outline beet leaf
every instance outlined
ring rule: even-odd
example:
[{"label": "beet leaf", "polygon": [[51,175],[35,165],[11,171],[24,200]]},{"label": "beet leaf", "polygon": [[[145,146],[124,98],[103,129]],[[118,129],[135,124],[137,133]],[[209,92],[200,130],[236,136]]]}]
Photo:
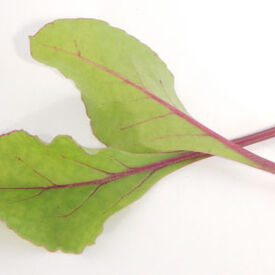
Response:
[{"label": "beet leaf", "polygon": [[173,77],[166,66],[154,52],[148,47],[123,31],[113,27],[102,21],[90,19],[66,19],[55,21],[46,25],[36,34],[30,38],[32,56],[39,61],[56,68],[69,78],[73,80],[80,91],[95,134],[107,146],[125,151],[137,153],[169,152],[178,151],[193,151],[216,155],[235,160],[260,169],[275,173],[275,163],[264,159],[244,149],[209,129],[188,115],[176,95],[174,90]]},{"label": "beet leaf", "polygon": [[[46,144],[37,138],[22,131],[15,131],[0,137],[0,168],[2,172],[0,176],[0,218],[6,221],[9,227],[16,231],[19,235],[51,251],[60,250],[67,252],[80,253],[84,247],[93,243],[102,230],[104,221],[111,215],[140,197],[159,179],[169,173],[179,168],[209,156],[194,152],[186,153],[138,154],[124,152],[109,148],[103,149],[85,149],[76,144],[69,136],[58,136],[50,144]],[[275,136],[275,127],[266,131],[235,140],[239,144],[243,146]]]}]

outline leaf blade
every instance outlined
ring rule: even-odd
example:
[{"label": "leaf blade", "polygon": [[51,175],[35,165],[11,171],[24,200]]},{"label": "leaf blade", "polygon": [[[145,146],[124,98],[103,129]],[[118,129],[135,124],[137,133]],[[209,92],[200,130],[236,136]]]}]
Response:
[{"label": "leaf blade", "polygon": [[164,64],[149,48],[121,30],[111,27],[107,23],[90,19],[66,19],[56,21],[47,25],[31,38],[31,49],[33,57],[39,61],[57,68],[67,77],[73,80],[82,93],[82,98],[86,106],[88,115],[92,120],[92,125],[95,135],[106,145],[126,151],[137,153],[181,151],[197,151],[209,154],[217,155],[238,161],[270,172],[275,173],[275,164],[256,155],[242,148],[212,131],[195,120],[187,114],[176,96],[173,85],[173,77]]},{"label": "leaf blade", "polygon": [[[22,131],[17,131],[1,136],[0,141],[0,218],[5,220],[7,224],[21,236],[52,251],[60,249],[66,252],[80,253],[84,247],[93,243],[102,230],[103,224],[108,217],[134,201],[145,193],[158,179],[179,168],[209,156],[194,152],[182,154],[156,154],[139,155],[122,152],[111,149],[92,150],[79,147],[71,138],[60,136],[54,139],[52,143],[46,144]],[[270,138],[275,136],[275,127],[244,137],[235,140],[239,145],[244,146]],[[51,166],[52,157],[58,158],[59,163],[67,162],[76,166],[78,174],[73,176],[75,181],[91,179],[82,185],[77,182],[72,182],[71,173],[67,170],[73,167],[62,164],[55,167]],[[62,185],[52,185],[56,173],[61,174],[65,181],[57,183]],[[97,178],[106,179],[104,186],[95,183]],[[112,178],[114,174],[120,174],[117,179]],[[89,169],[90,173],[86,175],[85,169]],[[49,168],[45,175],[45,166]],[[32,159],[32,164],[28,161]]]},{"label": "leaf blade", "polygon": [[111,177],[115,173],[119,173],[129,170],[128,166],[147,165],[153,162],[164,160],[173,155],[137,155],[109,149],[103,149],[92,155],[88,154],[68,137],[58,137],[50,144],[43,143],[36,137],[31,136],[21,131],[0,137],[0,168],[2,172],[0,176],[0,218],[6,221],[9,227],[16,231],[19,235],[31,241],[52,251],[61,250],[66,252],[79,253],[88,245],[92,244],[103,228],[103,224],[108,217],[135,200],[143,194],[160,178],[181,166],[180,162],[159,170],[149,169],[112,180],[104,184],[88,184],[76,186],[70,185],[79,182],[84,182]]}]

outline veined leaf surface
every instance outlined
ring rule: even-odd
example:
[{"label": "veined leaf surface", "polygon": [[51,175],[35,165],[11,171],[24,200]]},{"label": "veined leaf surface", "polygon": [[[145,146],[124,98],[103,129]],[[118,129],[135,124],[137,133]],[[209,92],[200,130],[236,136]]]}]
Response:
[{"label": "veined leaf surface", "polygon": [[81,92],[95,135],[108,146],[130,152],[139,153],[182,151],[195,151],[224,157],[275,173],[275,164],[256,155],[246,150],[224,138],[202,125],[187,114],[176,96],[173,85],[173,77],[164,64],[152,50],[120,29],[114,28],[101,21],[89,19],[66,19],[52,22],[41,29],[35,36],[31,37],[31,50],[33,57],[39,61],[54,67],[61,71],[65,76],[73,80]]},{"label": "veined leaf surface", "polygon": [[[139,155],[108,149],[94,150],[92,155],[87,153],[70,138],[65,136],[56,137],[51,144],[45,144],[36,137],[31,136],[24,132],[18,131],[0,137],[0,218],[6,221],[9,227],[13,229],[21,236],[52,251],[60,249],[66,252],[80,253],[86,245],[93,244],[95,239],[102,230],[104,221],[112,214],[140,197],[158,179],[176,169],[195,160],[189,160],[162,168],[157,166],[147,167],[153,163],[158,163],[166,159],[179,156],[179,154],[156,154]],[[136,167],[144,167],[139,171],[135,171]]]},{"label": "veined leaf surface", "polygon": [[[0,136],[0,218],[6,221],[9,227],[13,229],[21,236],[52,251],[59,249],[68,252],[80,253],[85,246],[93,243],[98,234],[102,231],[104,221],[112,214],[135,200],[148,190],[150,186],[160,178],[176,169],[209,156],[197,153],[136,154],[118,151],[113,149],[102,149],[98,150],[84,149],[76,144],[72,139],[66,136],[60,136],[56,138],[49,145],[23,131],[19,131]],[[275,127],[267,130],[235,140],[239,145],[244,146],[275,136]]]}]

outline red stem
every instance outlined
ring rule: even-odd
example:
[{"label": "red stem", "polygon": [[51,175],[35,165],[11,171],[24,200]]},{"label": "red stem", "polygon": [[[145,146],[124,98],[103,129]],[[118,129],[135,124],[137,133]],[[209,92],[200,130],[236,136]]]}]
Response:
[{"label": "red stem", "polygon": [[[196,159],[198,160],[210,157],[213,155],[210,155],[198,152],[188,152],[181,155],[167,159],[157,162],[149,164],[139,167],[135,167],[122,172],[117,173],[105,178],[100,179],[91,181],[75,183],[70,184],[49,186],[29,187],[9,187],[5,188],[5,187],[0,188],[1,189],[41,189],[48,190],[46,189],[64,188],[84,186],[93,184],[97,184],[102,185],[115,180],[138,173],[145,172],[151,170],[157,170],[161,168],[188,160],[192,160]],[[270,138],[275,137],[275,127],[273,127],[268,129],[252,134],[239,138],[232,140],[237,144],[241,146],[245,146],[266,140]]]}]

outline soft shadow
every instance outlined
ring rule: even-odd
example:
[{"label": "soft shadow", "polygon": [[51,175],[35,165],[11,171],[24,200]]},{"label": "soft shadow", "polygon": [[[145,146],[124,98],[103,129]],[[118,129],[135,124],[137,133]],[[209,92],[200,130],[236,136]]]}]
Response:
[{"label": "soft shadow", "polygon": [[80,144],[84,146],[99,148],[104,146],[94,137],[90,128],[90,121],[86,114],[83,105],[76,96],[74,97],[70,97],[56,102],[39,111],[26,116],[10,126],[9,128],[4,129],[0,129],[1,134],[3,134],[15,130],[24,130],[33,135],[38,135],[43,141],[50,142],[56,135],[70,135]]},{"label": "soft shadow", "polygon": [[30,63],[31,63],[35,62],[31,56],[29,46],[29,36],[33,35],[43,26],[48,22],[51,21],[48,19],[44,19],[46,20],[38,20],[23,26],[16,33],[13,40],[16,53],[20,58]]},{"label": "soft shadow", "polygon": [[[0,239],[1,247],[2,251],[6,251],[9,254],[14,254],[14,251],[22,253],[22,255],[31,254],[36,253],[38,252],[37,248],[38,248],[37,246],[32,244],[31,242],[26,240],[19,236],[11,229],[9,229],[7,225],[3,222],[1,222],[0,225]],[[44,253],[43,248],[39,247],[39,253]]]}]

